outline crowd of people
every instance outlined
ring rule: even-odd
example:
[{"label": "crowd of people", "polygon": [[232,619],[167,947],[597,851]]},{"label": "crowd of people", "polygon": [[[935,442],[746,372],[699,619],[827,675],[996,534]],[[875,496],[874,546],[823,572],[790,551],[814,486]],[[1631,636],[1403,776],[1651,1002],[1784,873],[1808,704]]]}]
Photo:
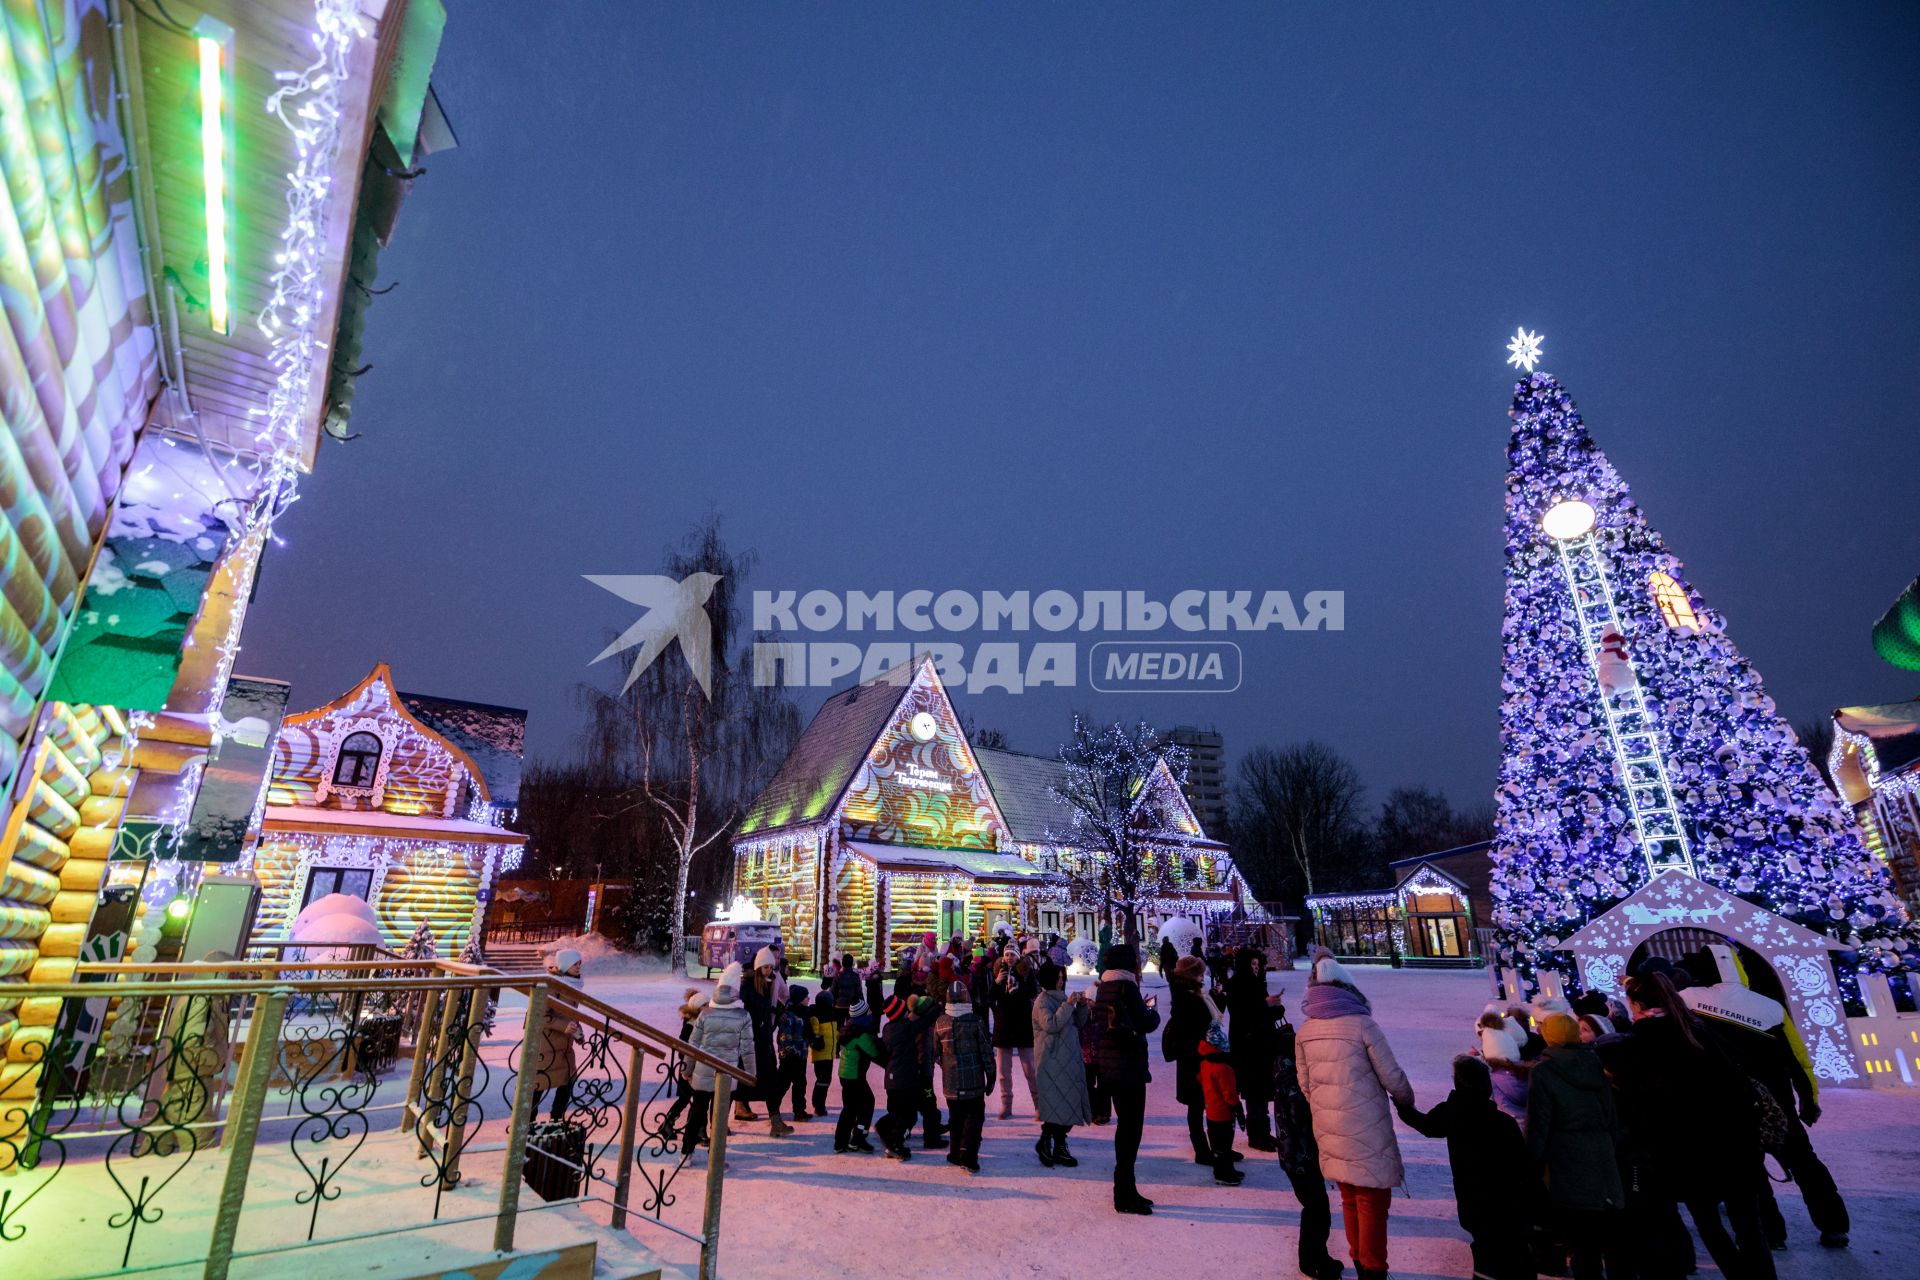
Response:
[{"label": "crowd of people", "polygon": [[[1172,1070],[1195,1161],[1222,1187],[1245,1181],[1239,1133],[1250,1150],[1273,1154],[1301,1209],[1297,1261],[1302,1280],[1337,1280],[1345,1269],[1329,1248],[1335,1187],[1350,1256],[1361,1280],[1387,1276],[1389,1201],[1406,1179],[1394,1122],[1446,1142],[1460,1224],[1470,1237],[1475,1277],[1504,1280],[1550,1275],[1668,1280],[1693,1273],[1697,1262],[1682,1207],[1723,1276],[1769,1280],[1787,1236],[1763,1158],[1770,1153],[1802,1190],[1823,1246],[1847,1245],[1847,1210],[1805,1132],[1820,1116],[1814,1076],[1779,1004],[1747,988],[1734,957],[1710,948],[1680,967],[1655,959],[1626,980],[1620,1000],[1545,997],[1528,1006],[1490,1004],[1452,1065],[1452,1091],[1423,1111],[1351,971],[1317,949],[1296,1028],[1258,950],[1180,954],[1168,942],[1155,957],[1169,987],[1169,1008],[1141,988],[1141,956],[1125,942],[1101,946],[1092,991],[1068,993],[1069,953],[1060,939],[998,938],[985,947],[929,934],[887,966],[840,956],[814,989],[790,979],[775,947],[724,971],[710,997],[688,990],[681,1035],[699,1051],[757,1078],[754,1088],[735,1093],[734,1122],[766,1121],[774,1138],[831,1113],[838,1080],[834,1151],[908,1161],[917,1147],[977,1175],[988,1103],[998,1092],[1000,1120],[1014,1116],[1016,1067],[1040,1131],[1033,1151],[1044,1168],[1078,1166],[1068,1138],[1077,1127],[1113,1127],[1113,1208],[1123,1214],[1153,1213],[1135,1177],[1155,1048]],[[667,1127],[690,1159],[711,1136],[715,1070],[689,1061]]]}]

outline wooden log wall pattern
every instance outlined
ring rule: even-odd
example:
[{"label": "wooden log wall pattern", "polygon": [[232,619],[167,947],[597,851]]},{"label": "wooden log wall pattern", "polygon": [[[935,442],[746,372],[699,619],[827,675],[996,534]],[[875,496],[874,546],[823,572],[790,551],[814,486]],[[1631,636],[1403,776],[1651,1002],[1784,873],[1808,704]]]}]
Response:
[{"label": "wooden log wall pattern", "polygon": [[835,887],[833,957],[849,953],[863,963],[873,955],[877,871],[870,864],[858,858],[846,858],[841,863]]},{"label": "wooden log wall pattern", "polygon": [[387,869],[375,907],[391,948],[401,951],[422,922],[428,924],[441,956],[457,956],[471,934],[487,851],[482,847],[470,851],[456,847],[444,851],[422,849],[393,858]]},{"label": "wooden log wall pattern", "polygon": [[299,848],[289,843],[278,842],[271,834],[263,834],[256,848],[252,871],[261,885],[261,898],[257,909],[254,936],[263,940],[284,940],[298,910],[298,903],[294,901],[295,879],[301,855]]},{"label": "wooden log wall pattern", "polygon": [[816,878],[818,861],[818,840],[785,841],[736,853],[736,883],[738,891],[752,900],[764,919],[780,924],[787,956],[797,965],[805,965],[812,952],[817,926]]},{"label": "wooden log wall pattern", "polygon": [[920,943],[925,932],[939,929],[939,902],[944,897],[960,898],[965,896],[965,884],[918,877],[895,875],[888,880],[888,950],[890,956],[897,956],[901,950]]},{"label": "wooden log wall pattern", "polygon": [[[127,726],[113,710],[54,703],[48,709],[47,727],[32,760],[34,779],[7,825],[0,848],[0,977],[39,985],[71,981],[107,868],[107,854],[125,806],[125,772],[105,767],[105,755]],[[30,1099],[38,1082],[41,1056],[50,1040],[62,1004],[58,998],[0,1001],[0,1100]],[[0,1170],[11,1160],[5,1133],[0,1131]]]}]

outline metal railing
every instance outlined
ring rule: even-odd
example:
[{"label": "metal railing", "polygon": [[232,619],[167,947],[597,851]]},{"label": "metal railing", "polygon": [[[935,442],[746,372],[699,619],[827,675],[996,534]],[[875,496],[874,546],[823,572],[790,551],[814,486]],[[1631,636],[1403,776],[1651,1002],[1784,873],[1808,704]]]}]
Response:
[{"label": "metal railing", "polygon": [[[0,984],[0,1009],[18,1005],[35,1034],[16,1037],[0,1070],[0,1272],[43,1275],[54,1257],[92,1271],[153,1269],[204,1259],[203,1276],[223,1280],[234,1259],[367,1236],[368,1224],[327,1223],[326,1210],[350,1184],[388,1199],[393,1188],[363,1175],[354,1158],[370,1140],[390,1133],[428,1167],[394,1232],[492,1220],[494,1249],[512,1250],[528,1166],[536,1161],[549,1206],[604,1206],[611,1229],[646,1220],[700,1246],[699,1275],[711,1277],[717,1264],[726,1128],[733,1086],[752,1078],[613,1006],[543,974],[514,974],[446,961],[376,958],[319,962],[233,961],[208,964],[81,964],[70,984]],[[681,1067],[696,1062],[716,1070],[710,1155],[697,1230],[666,1218],[691,1157],[674,1132]],[[500,1177],[498,1200],[484,1211],[459,1213],[447,1200],[481,1161]],[[111,1212],[86,1214],[87,1229],[114,1236],[74,1248],[72,1205],[104,1196]],[[250,1213],[274,1238],[258,1247],[239,1248],[239,1228]],[[524,993],[527,1003],[517,1026],[497,1008],[505,992]],[[555,1124],[534,1126],[535,1102],[556,1087]],[[171,1231],[143,1233],[172,1211]],[[257,1159],[274,1176],[252,1179]]]},{"label": "metal railing", "polygon": [[551,941],[579,934],[583,930],[580,922],[539,920],[535,921],[506,921],[488,926],[483,936],[483,944],[531,944]]}]

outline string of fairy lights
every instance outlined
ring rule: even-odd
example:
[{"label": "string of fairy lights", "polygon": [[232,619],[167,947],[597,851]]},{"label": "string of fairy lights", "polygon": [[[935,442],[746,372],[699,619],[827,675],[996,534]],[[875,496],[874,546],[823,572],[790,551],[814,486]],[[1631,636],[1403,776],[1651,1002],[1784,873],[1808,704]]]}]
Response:
[{"label": "string of fairy lights", "polygon": [[[256,321],[268,344],[267,361],[275,379],[263,406],[257,409],[258,486],[231,530],[222,564],[233,590],[227,626],[218,640],[210,688],[217,705],[239,654],[247,590],[266,542],[283,545],[273,531],[276,520],[298,499],[303,434],[310,412],[318,362],[330,358],[330,337],[319,332],[328,299],[327,257],[334,183],[344,140],[343,95],[350,83],[354,45],[369,33],[352,0],[315,0],[312,61],[274,73],[277,87],[262,106],[289,130],[296,162],[286,176],[286,213],[269,282],[271,292]],[[189,823],[207,761],[220,747],[219,715],[215,714],[207,753],[180,770],[169,805],[158,817],[176,843]],[[119,758],[130,761],[138,729],[152,724],[151,715],[131,722]],[[264,784],[255,811],[265,805]]]}]

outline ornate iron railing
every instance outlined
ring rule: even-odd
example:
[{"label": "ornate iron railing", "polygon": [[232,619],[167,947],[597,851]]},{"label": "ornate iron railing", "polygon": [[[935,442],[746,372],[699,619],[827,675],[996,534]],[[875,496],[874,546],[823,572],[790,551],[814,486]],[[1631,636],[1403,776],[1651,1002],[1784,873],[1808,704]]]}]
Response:
[{"label": "ornate iron railing", "polygon": [[[64,1263],[85,1271],[178,1264],[165,1251],[185,1247],[218,1280],[236,1257],[359,1237],[366,1224],[328,1218],[347,1184],[371,1185],[356,1163],[371,1140],[392,1131],[379,1117],[398,1114],[397,1134],[426,1165],[402,1230],[491,1218],[496,1249],[511,1250],[524,1174],[552,1204],[604,1205],[612,1228],[639,1217],[700,1245],[700,1275],[711,1275],[717,1254],[726,1125],[714,1124],[703,1215],[697,1231],[664,1218],[689,1159],[671,1133],[679,1062],[705,1061],[718,1071],[714,1116],[726,1116],[734,1081],[748,1079],[660,1030],[555,979],[451,963],[388,958],[323,962],[250,961],[187,965],[81,965],[71,985],[0,984],[0,1001],[32,1001],[45,1032],[20,1043],[0,1080],[0,1273],[59,1274]],[[450,1214],[447,1199],[479,1159],[500,1175],[499,1201],[486,1213]],[[242,1212],[289,1212],[283,1194],[298,1213],[298,1230],[276,1217],[271,1247],[237,1248]],[[70,1247],[74,1196],[109,1197],[110,1213],[85,1215],[88,1230],[112,1232],[111,1246]],[[527,1009],[495,1018],[505,991],[525,993]],[[551,1093],[558,1122],[534,1127],[535,1104]],[[255,1163],[277,1174],[248,1184]],[[220,1177],[217,1199],[205,1184]]]}]

